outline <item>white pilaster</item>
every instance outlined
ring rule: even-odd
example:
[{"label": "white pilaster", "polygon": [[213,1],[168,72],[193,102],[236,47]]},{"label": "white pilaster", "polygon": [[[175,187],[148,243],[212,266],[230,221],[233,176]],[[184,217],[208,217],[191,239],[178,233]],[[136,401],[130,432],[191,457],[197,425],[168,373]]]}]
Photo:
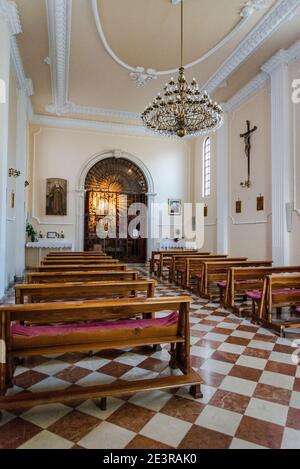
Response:
[{"label": "white pilaster", "polygon": [[229,146],[229,140],[228,131],[229,133],[228,117],[227,113],[224,113],[224,122],[221,128],[217,132],[217,252],[220,254],[228,254],[229,246]]},{"label": "white pilaster", "polygon": [[268,73],[271,79],[271,143],[272,165],[271,171],[272,177],[272,254],[274,265],[288,265],[290,262],[290,235],[287,229],[286,210],[287,205],[290,201],[289,178],[289,154],[290,150],[289,135],[289,98],[290,100],[288,73],[288,58],[286,52],[282,50],[273,56],[261,69]]},{"label": "white pilaster", "polygon": [[16,179],[16,256],[15,275],[18,277],[23,277],[25,266],[25,226],[26,222],[25,205],[25,190],[26,168],[27,142],[27,96],[23,90],[18,90],[17,111],[16,162],[16,168],[21,172],[20,176]]},{"label": "white pilaster", "polygon": [[5,288],[5,268],[6,246],[6,196],[7,188],[8,166],[8,133],[9,111],[9,85],[10,63],[10,33],[7,21],[0,15],[0,79],[2,82],[5,89],[5,102],[0,104],[0,298],[3,297]]}]

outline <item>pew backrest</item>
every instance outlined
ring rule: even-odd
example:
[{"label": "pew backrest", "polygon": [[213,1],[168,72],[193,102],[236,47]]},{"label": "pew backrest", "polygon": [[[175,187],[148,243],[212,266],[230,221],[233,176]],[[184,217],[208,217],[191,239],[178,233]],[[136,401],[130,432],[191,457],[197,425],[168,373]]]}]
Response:
[{"label": "pew backrest", "polygon": [[138,270],[100,270],[98,271],[68,271],[40,272],[32,272],[28,273],[26,279],[27,283],[50,283],[73,282],[84,282],[107,281],[111,280],[115,281],[124,280],[137,280],[138,276]]}]

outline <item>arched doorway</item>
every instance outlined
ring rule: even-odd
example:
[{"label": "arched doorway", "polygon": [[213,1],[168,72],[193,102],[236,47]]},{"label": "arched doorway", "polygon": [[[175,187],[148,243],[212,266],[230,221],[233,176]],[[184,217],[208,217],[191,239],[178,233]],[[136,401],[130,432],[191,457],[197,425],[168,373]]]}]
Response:
[{"label": "arched doorway", "polygon": [[[136,164],[124,157],[107,157],[94,164],[89,170],[85,179],[85,215],[84,250],[94,250],[101,246],[108,254],[125,261],[136,262],[143,262],[146,260],[147,248],[147,241],[145,237],[140,236],[139,231],[140,226],[138,224],[135,237],[123,237],[124,233],[124,223],[123,226],[123,235],[121,235],[120,221],[126,215],[126,219],[127,227],[131,220],[135,218],[136,214],[127,215],[128,208],[133,204],[141,203],[147,206],[147,201],[148,185],[145,176],[141,170]],[[115,236],[99,238],[96,228],[99,222],[109,219],[110,211],[115,214]]]}]

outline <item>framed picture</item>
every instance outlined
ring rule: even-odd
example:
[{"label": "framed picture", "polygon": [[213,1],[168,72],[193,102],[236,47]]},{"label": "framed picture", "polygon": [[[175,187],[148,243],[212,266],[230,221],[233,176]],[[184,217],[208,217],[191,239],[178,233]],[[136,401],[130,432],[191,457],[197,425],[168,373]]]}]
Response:
[{"label": "framed picture", "polygon": [[182,207],[182,203],[181,199],[168,199],[168,211],[169,215],[181,215]]},{"label": "framed picture", "polygon": [[46,215],[67,216],[67,180],[58,178],[50,178],[46,180]]},{"label": "framed picture", "polygon": [[264,196],[262,196],[261,193],[259,197],[257,197],[257,211],[264,211]]},{"label": "framed picture", "polygon": [[57,233],[55,232],[47,232],[47,238],[50,239],[55,239],[57,235]]},{"label": "framed picture", "polygon": [[236,203],[236,213],[239,214],[242,212],[242,204],[241,200],[237,200]]}]

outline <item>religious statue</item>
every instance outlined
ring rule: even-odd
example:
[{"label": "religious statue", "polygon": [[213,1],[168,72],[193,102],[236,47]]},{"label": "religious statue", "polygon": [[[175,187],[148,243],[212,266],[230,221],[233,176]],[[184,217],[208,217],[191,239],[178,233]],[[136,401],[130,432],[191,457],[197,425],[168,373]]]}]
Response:
[{"label": "religious statue", "polygon": [[251,137],[254,131],[255,132],[258,128],[256,125],[253,129],[249,128],[251,127],[250,122],[248,119],[246,123],[247,125],[247,130],[244,134],[240,134],[240,137],[243,138],[245,146],[245,153],[247,160],[247,167],[248,173],[247,171],[248,176],[247,180],[244,182],[239,183],[243,187],[247,187],[248,189],[251,185],[250,174],[250,165],[251,145]]},{"label": "religious statue", "polygon": [[46,215],[52,215],[63,216],[67,215],[67,181],[64,179],[47,179],[46,204]]}]

